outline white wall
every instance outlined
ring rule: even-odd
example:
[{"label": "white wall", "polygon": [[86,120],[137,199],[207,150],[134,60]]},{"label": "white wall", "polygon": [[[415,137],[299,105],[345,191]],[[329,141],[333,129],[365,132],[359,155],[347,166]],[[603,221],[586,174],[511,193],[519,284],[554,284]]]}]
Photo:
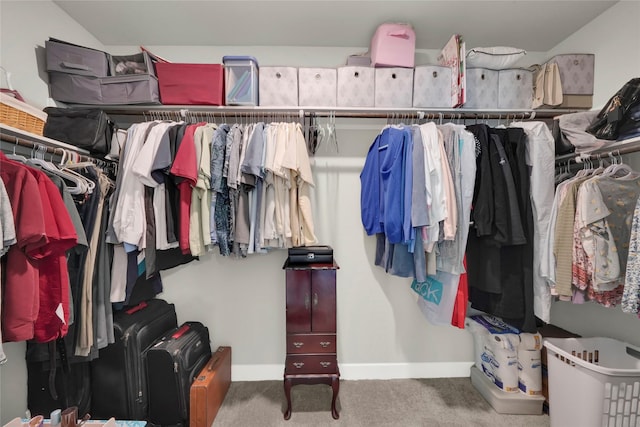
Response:
[{"label": "white wall", "polygon": [[[332,245],[341,268],[338,273],[338,355],[344,379],[366,378],[466,376],[473,357],[471,337],[467,332],[450,327],[434,327],[425,320],[419,311],[408,279],[392,277],[373,265],[374,240],[364,234],[359,217],[359,175],[368,146],[385,122],[377,120],[341,120],[338,129],[340,152],[337,157],[331,150],[321,153],[314,168],[316,183],[316,220],[320,242]],[[281,268],[286,255],[283,251],[241,260],[208,255],[198,261],[165,273],[163,298],[175,303],[179,321],[198,320],[209,326],[214,345],[231,345],[234,349],[233,379],[281,379],[285,352],[284,309],[284,274]],[[37,73],[34,49],[50,36],[119,54],[137,52],[137,46],[101,46],[93,37],[50,2],[9,2],[2,0],[0,4],[1,26],[0,64],[14,71],[14,83],[34,105],[44,106],[47,102],[46,76]],[[333,67],[342,64],[348,54],[367,50],[362,48],[234,47],[196,46],[192,47],[146,46],[153,51],[175,62],[219,62],[224,54],[256,55],[261,65],[322,66]],[[21,414],[26,406],[24,343],[5,344],[10,362],[0,367],[2,423]],[[629,13],[638,9],[625,4],[615,6],[569,39],[578,38],[578,45],[566,47],[566,53],[575,49],[592,53],[591,39],[607,38],[611,44],[629,43],[628,35],[618,36],[611,33],[637,24]],[[605,86],[599,75],[607,64],[597,61],[596,99],[606,99],[613,90]],[[421,51],[417,57],[417,64],[434,63],[436,51]],[[540,62],[551,55],[531,52],[522,65]],[[611,63],[615,64],[630,54],[631,46],[621,48]],[[617,87],[627,80],[610,70],[605,74],[623,80],[611,85]],[[602,30],[599,20],[613,21],[607,31]],[[595,51],[597,57],[607,57],[608,52]],[[565,48],[560,44],[555,50],[561,52]]]},{"label": "white wall", "polygon": [[[599,110],[629,79],[640,76],[640,1],[622,1],[615,5],[552,49],[549,54],[566,53],[595,53],[594,109]],[[551,322],[584,336],[606,336],[640,345],[640,319],[633,315],[625,314],[618,308],[606,308],[593,304],[576,306],[566,302],[555,302],[552,307]],[[627,161],[638,170],[640,166],[640,153],[628,156]]]}]

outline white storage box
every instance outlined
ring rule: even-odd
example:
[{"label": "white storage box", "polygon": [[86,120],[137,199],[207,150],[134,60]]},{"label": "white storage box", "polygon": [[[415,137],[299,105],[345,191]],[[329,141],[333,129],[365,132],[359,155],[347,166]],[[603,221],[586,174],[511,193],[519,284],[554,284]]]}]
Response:
[{"label": "white storage box", "polygon": [[255,58],[248,56],[223,56],[223,61],[225,73],[225,105],[239,105],[258,106],[258,64]]},{"label": "white storage box", "polygon": [[496,109],[498,106],[498,90],[499,78],[498,71],[481,68],[468,68],[466,71],[466,101],[463,108],[480,109]]},{"label": "white storage box", "polygon": [[547,338],[544,342],[547,352],[551,427],[559,427],[574,426],[589,427],[640,426],[640,350],[616,339],[599,338]]},{"label": "white storage box", "polygon": [[298,106],[298,70],[294,67],[266,67],[264,66],[260,68],[259,79],[259,105],[264,106]]},{"label": "white storage box", "polygon": [[472,384],[494,409],[497,413],[506,414],[533,415],[541,415],[543,411],[544,396],[529,396],[519,393],[508,393],[498,389],[477,367],[473,366],[470,369],[470,375]]},{"label": "white storage box", "polygon": [[337,103],[336,92],[337,94],[337,74],[336,69],[326,68],[299,68],[298,72],[299,90],[299,106],[335,107]]},{"label": "white storage box", "polygon": [[531,109],[533,100],[533,75],[532,71],[523,69],[507,69],[498,71],[498,109]]},{"label": "white storage box", "polygon": [[375,68],[375,107],[402,108],[409,108],[412,106],[413,86],[413,69],[403,68]]},{"label": "white storage box", "polygon": [[346,66],[337,68],[337,105],[340,107],[374,107],[374,87],[375,77],[374,75],[375,69],[370,67]]},{"label": "white storage box", "polygon": [[413,107],[424,108],[451,108],[451,86],[452,72],[450,67],[434,65],[418,66],[414,70],[413,93]]}]

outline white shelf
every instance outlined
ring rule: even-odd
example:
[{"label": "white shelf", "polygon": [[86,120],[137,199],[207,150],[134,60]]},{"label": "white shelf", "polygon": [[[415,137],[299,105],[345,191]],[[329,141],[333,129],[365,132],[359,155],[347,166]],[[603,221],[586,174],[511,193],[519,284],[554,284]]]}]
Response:
[{"label": "white shelf", "polygon": [[89,151],[82,149],[66,143],[15,128],[2,123],[0,123],[0,135],[3,141],[10,143],[14,142],[19,144],[21,140],[36,145],[42,145],[54,149],[59,149],[70,150],[79,154],[90,155]]}]

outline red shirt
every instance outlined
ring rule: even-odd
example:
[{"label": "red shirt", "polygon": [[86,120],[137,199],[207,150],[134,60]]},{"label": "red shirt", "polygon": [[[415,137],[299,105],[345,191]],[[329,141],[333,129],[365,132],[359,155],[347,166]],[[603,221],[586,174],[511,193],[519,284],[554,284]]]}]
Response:
[{"label": "red shirt", "polygon": [[10,249],[3,259],[6,263],[3,268],[6,273],[3,277],[2,296],[2,334],[4,342],[28,340],[34,338],[34,323],[37,318],[39,305],[39,284],[38,261],[26,255],[31,251],[47,250],[43,246],[48,244],[45,227],[41,200],[38,194],[38,183],[27,167],[18,163],[8,160],[4,154],[0,153],[0,177],[4,182],[11,205],[14,218],[17,242]]},{"label": "red shirt", "polygon": [[[66,335],[69,321],[69,279],[66,256],[66,251],[77,245],[77,234],[59,190],[45,173],[34,168],[28,169],[38,182],[40,199],[42,204],[46,234],[49,239],[49,244],[28,253],[34,258],[39,259],[39,307],[38,316],[35,323],[34,339],[39,342],[47,342]],[[61,316],[56,311],[60,311]]]},{"label": "red shirt", "polygon": [[170,171],[171,174],[184,178],[178,185],[178,189],[180,194],[179,217],[179,242],[181,250],[185,254],[190,253],[189,237],[190,227],[190,212],[192,188],[196,185],[198,174],[198,169],[196,152],[195,147],[194,135],[197,128],[207,123],[199,123],[190,125],[185,130],[184,135],[177,152]]}]

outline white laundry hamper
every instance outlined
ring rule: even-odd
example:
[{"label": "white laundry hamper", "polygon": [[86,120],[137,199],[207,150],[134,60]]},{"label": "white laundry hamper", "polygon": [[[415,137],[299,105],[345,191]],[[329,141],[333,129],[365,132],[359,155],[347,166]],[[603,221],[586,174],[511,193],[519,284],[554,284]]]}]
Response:
[{"label": "white laundry hamper", "polygon": [[551,427],[614,427],[619,426],[640,427],[640,349],[614,339],[597,337],[598,338],[547,338],[543,345],[547,348],[550,418]]}]

